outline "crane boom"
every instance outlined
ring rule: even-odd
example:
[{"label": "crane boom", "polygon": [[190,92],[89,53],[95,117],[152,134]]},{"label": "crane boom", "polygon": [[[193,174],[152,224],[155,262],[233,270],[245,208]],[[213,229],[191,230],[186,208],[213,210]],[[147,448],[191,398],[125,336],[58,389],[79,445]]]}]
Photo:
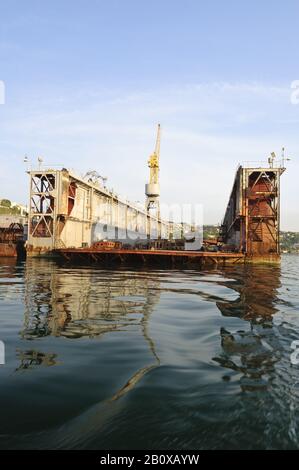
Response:
[{"label": "crane boom", "polygon": [[159,163],[160,155],[160,150],[161,134],[161,128],[160,124],[158,124],[157,137],[155,151],[157,157]]},{"label": "crane boom", "polygon": [[155,150],[151,156],[150,156],[148,161],[148,165],[150,169],[155,169],[159,170],[160,149],[161,131],[160,124],[158,124],[157,136]]}]

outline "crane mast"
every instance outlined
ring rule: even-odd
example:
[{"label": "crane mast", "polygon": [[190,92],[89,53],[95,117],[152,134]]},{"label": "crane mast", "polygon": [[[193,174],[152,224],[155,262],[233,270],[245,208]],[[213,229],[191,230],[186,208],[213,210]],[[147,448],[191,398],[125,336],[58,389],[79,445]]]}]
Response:
[{"label": "crane mast", "polygon": [[154,211],[156,216],[160,219],[160,195],[159,172],[160,149],[161,133],[161,127],[158,123],[157,136],[156,143],[154,152],[149,158],[148,162],[148,166],[150,169],[150,174],[149,183],[145,185],[146,203],[146,212]]}]

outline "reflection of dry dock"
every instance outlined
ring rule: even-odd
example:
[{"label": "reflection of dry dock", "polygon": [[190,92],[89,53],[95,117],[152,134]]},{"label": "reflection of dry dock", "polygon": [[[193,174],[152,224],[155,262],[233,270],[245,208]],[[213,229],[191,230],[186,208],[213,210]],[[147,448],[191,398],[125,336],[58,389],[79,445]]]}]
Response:
[{"label": "reflection of dry dock", "polygon": [[90,261],[105,265],[114,264],[138,264],[157,264],[162,265],[166,264],[171,266],[182,265],[195,264],[201,267],[208,264],[223,265],[230,263],[237,263],[244,262],[245,257],[243,253],[208,252],[194,251],[170,250],[155,250],[125,249],[97,250],[90,248],[85,248],[79,249],[73,248],[56,249],[56,253],[60,255],[65,259],[72,262],[79,262]]}]

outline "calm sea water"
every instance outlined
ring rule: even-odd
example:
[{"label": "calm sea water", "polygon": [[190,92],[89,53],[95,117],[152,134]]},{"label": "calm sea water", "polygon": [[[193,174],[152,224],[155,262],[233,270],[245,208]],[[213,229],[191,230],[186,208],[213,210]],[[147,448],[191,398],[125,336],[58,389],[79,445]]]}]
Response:
[{"label": "calm sea water", "polygon": [[299,449],[299,365],[291,365],[291,342],[299,339],[299,256],[286,255],[280,267],[262,266],[238,266],[206,271],[118,270],[103,270],[96,266],[72,267],[45,260],[30,260],[21,264],[5,258],[0,261],[0,339],[5,343],[7,364],[0,366],[0,448],[83,449]]}]

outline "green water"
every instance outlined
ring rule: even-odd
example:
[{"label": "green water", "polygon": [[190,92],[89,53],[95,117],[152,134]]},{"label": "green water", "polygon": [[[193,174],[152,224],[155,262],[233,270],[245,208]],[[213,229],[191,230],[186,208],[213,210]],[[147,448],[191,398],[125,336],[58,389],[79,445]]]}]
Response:
[{"label": "green water", "polygon": [[299,366],[291,363],[291,343],[299,338],[299,256],[286,255],[280,267],[266,266],[238,266],[206,271],[118,270],[104,270],[96,266],[74,267],[45,260],[29,260],[18,265],[14,260],[0,259],[0,338],[5,344],[5,365],[0,365],[0,449],[82,449],[299,449]]}]

